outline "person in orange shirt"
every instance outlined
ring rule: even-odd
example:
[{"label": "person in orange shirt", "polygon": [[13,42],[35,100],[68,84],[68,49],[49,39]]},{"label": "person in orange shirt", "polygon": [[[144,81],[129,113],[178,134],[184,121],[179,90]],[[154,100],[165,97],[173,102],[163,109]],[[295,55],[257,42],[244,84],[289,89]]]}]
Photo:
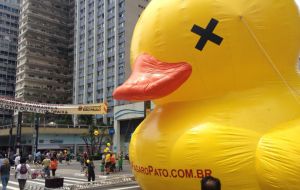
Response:
[{"label": "person in orange shirt", "polygon": [[112,153],[110,158],[111,166],[110,170],[111,168],[111,172],[115,172],[116,166],[116,161],[115,154]]},{"label": "person in orange shirt", "polygon": [[58,163],[57,159],[53,157],[52,156],[50,163],[50,169],[52,172],[52,176],[55,176],[55,173],[57,169]]}]

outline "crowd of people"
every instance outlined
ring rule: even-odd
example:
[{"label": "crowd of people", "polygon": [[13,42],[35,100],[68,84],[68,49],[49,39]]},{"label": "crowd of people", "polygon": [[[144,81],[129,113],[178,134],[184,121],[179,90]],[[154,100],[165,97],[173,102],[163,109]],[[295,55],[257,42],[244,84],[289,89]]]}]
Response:
[{"label": "crowd of people", "polygon": [[[117,172],[117,168],[118,166],[118,171],[122,171],[123,169],[123,153],[120,153],[116,158],[116,154],[111,152],[111,151],[106,150],[102,155],[102,159],[99,168],[100,166],[100,172],[103,174],[109,175],[111,173]],[[95,179],[95,165],[92,157],[87,155],[89,154],[86,152],[85,152],[81,155],[80,160],[81,166],[81,172],[84,172],[88,178],[88,181],[94,181]]]},{"label": "crowd of people", "polygon": [[[28,155],[27,159],[17,154],[14,160],[14,164],[12,165],[9,159],[7,154],[0,154],[0,173],[2,185],[2,189],[6,190],[10,178],[11,168],[15,169],[15,177],[18,181],[19,187],[20,190],[24,190],[25,188],[26,182],[30,175],[34,179],[38,174],[31,170],[29,163],[34,164],[40,164],[42,167],[43,175],[42,177],[46,178],[51,176],[55,176],[56,171],[58,167],[59,159],[63,154],[67,164],[68,164],[70,160],[70,156],[68,160],[67,157],[68,153],[56,152],[46,152],[42,155],[39,151],[35,156],[35,159],[34,159]],[[115,172],[123,170],[123,154],[122,152],[117,156],[108,149],[104,150],[104,152],[100,165],[100,171],[104,174],[108,175]],[[91,181],[95,181],[95,166],[93,158],[89,156],[87,152],[85,152],[80,156],[80,160],[82,168],[82,172],[85,172],[89,182]],[[220,180],[216,178],[211,176],[206,176],[201,181],[201,190],[221,190],[221,184]]]},{"label": "crowd of people", "polygon": [[[52,151],[43,152],[43,154],[39,151],[33,155],[30,154],[22,158],[20,154],[15,154],[12,158],[6,154],[0,154],[0,172],[2,184],[2,189],[6,190],[7,185],[9,180],[10,173],[11,168],[15,170],[15,177],[18,181],[20,190],[24,189],[26,182],[27,178],[36,179],[39,175],[44,178],[50,177],[54,177],[56,173],[58,167],[58,163],[62,163],[63,159],[67,165],[69,165],[72,157],[70,153],[66,151],[62,151],[58,152]],[[100,172],[104,175],[108,175],[115,172],[123,170],[123,153],[116,155],[115,153],[111,152],[109,148],[107,148],[102,155],[102,159],[99,166]],[[82,167],[81,171],[85,173],[89,182],[91,181],[95,181],[95,166],[93,157],[84,152],[80,156],[79,160]],[[41,170],[32,169],[30,165],[35,168],[43,167]]]},{"label": "crowd of people", "polygon": [[[20,154],[16,154],[14,155],[14,159],[6,154],[0,153],[0,173],[2,185],[2,190],[6,190],[10,176],[11,170],[11,168],[15,170],[14,175],[15,173],[14,178],[18,180],[19,188],[21,190],[23,190],[25,187],[27,179],[30,178],[34,179],[35,178],[40,174],[42,173],[44,178],[49,177],[51,176],[50,173],[50,169],[52,172],[52,176],[54,176],[55,176],[55,171],[57,170],[58,162],[56,151],[51,153],[50,152],[43,154],[39,153],[40,156],[36,156],[34,160],[30,154],[26,158],[21,156]],[[31,170],[30,163],[33,164],[40,164],[42,167],[42,172],[38,172],[34,170]]]},{"label": "crowd of people", "polygon": [[[68,166],[70,164],[71,158],[72,157],[70,152],[65,150],[66,151],[58,151],[60,152],[53,151],[49,151],[42,153],[39,151],[35,154],[35,158],[34,160],[30,159],[28,159],[30,163],[39,164],[41,164],[45,157],[46,157],[50,158],[55,157],[55,159],[59,161],[59,163],[62,163],[62,160],[65,160]],[[28,156],[28,157],[29,158],[31,155]]]},{"label": "crowd of people", "polygon": [[[20,190],[24,190],[25,188],[26,181],[28,177],[31,173],[31,170],[29,164],[25,163],[27,162],[26,158],[21,158],[18,154],[15,159],[14,167],[15,173],[14,177],[18,180],[19,188]],[[0,154],[0,172],[2,185],[2,189],[5,190],[7,189],[7,186],[10,178],[11,166],[12,166],[7,155],[4,155]]]}]

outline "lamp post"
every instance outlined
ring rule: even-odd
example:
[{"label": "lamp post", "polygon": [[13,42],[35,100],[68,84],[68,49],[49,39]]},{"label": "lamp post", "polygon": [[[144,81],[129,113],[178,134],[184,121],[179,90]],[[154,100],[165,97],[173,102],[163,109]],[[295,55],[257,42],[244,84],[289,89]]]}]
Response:
[{"label": "lamp post", "polygon": [[9,130],[9,142],[8,153],[8,157],[10,157],[10,155],[12,147],[12,132],[14,123],[14,119],[12,116],[11,124]]},{"label": "lamp post", "polygon": [[22,123],[22,112],[18,112],[18,117],[17,126],[16,141],[16,153],[21,156],[20,154],[21,152],[20,153],[21,143],[21,129],[22,125],[21,127]]},{"label": "lamp post", "polygon": [[[14,117],[12,117],[12,121],[9,131],[9,139],[8,154],[9,157],[11,150],[13,146],[11,145],[12,143],[12,130],[14,122]],[[3,40],[7,43],[8,47],[9,50],[11,47],[11,43],[12,41],[10,36],[8,35],[4,35],[4,39]],[[21,130],[21,125],[19,131],[18,130],[16,131],[20,133],[19,135],[17,132],[17,137],[19,141],[16,142],[19,143],[19,147],[20,146]],[[9,58],[9,54],[7,54],[7,61]],[[22,112],[21,114],[21,121],[22,119]],[[19,117],[19,113],[20,113],[19,111],[18,116]],[[18,122],[19,122],[19,118],[18,118]],[[13,116],[13,111],[12,114]],[[18,150],[19,152],[19,149]]]},{"label": "lamp post", "polygon": [[34,155],[37,153],[38,147],[39,131],[40,119],[40,114],[36,113],[34,113],[34,119],[35,135],[35,142],[34,151]]}]

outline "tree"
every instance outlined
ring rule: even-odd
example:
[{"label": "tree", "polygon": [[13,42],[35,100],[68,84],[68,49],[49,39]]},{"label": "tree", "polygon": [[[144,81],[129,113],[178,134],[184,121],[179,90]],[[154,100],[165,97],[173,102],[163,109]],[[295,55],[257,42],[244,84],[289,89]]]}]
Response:
[{"label": "tree", "polygon": [[81,137],[85,143],[87,152],[89,156],[94,156],[95,154],[95,150],[100,150],[103,143],[107,142],[111,142],[111,139],[108,133],[108,128],[99,128],[95,126],[90,126],[88,132],[81,135]]}]

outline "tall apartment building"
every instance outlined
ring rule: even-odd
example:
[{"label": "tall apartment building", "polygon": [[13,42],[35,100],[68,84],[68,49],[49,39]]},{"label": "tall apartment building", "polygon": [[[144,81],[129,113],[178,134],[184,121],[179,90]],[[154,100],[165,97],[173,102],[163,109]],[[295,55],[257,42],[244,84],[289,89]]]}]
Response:
[{"label": "tall apartment building", "polygon": [[16,86],[16,99],[21,100],[37,102],[61,104],[71,103],[72,99],[72,81],[73,57],[73,51],[74,7],[74,0],[21,0],[21,4],[19,41],[17,65]]},{"label": "tall apartment building", "polygon": [[130,52],[130,43],[134,27],[141,13],[148,3],[148,0],[76,0],[75,9],[75,57],[73,89],[73,100],[74,104],[89,103],[107,102],[109,106],[109,113],[103,119],[104,123],[111,124],[113,117],[113,107],[125,102],[118,102],[113,100],[112,93],[115,88],[124,82],[131,72],[129,60]]},{"label": "tall apartment building", "polygon": [[[73,50],[74,42],[74,12],[75,4],[74,0],[20,0],[20,17],[19,26],[18,47],[16,86],[15,98],[19,100],[48,103],[61,104],[72,103],[72,76],[74,60],[74,54]],[[79,134],[85,133],[87,129],[81,128],[75,128],[70,130],[66,124],[58,123],[58,120],[52,120],[55,116],[47,114],[41,117],[38,140],[38,150],[47,149],[67,149],[73,152],[77,150],[79,146],[83,147]],[[31,114],[23,114],[22,123],[22,133],[20,141],[20,149],[25,155],[34,151],[36,134],[32,125],[32,119]],[[15,141],[18,137],[15,126],[12,131],[12,137],[8,128],[0,128],[0,149],[5,149],[12,146],[9,142],[10,137]],[[62,118],[63,116],[57,116]]]},{"label": "tall apartment building", "polygon": [[[0,0],[0,96],[6,96],[14,98],[15,92],[16,63],[17,61],[18,30],[19,24],[18,25],[19,15],[19,1],[15,0]],[[5,110],[0,110],[0,126],[4,125],[11,124],[12,112]]]}]

